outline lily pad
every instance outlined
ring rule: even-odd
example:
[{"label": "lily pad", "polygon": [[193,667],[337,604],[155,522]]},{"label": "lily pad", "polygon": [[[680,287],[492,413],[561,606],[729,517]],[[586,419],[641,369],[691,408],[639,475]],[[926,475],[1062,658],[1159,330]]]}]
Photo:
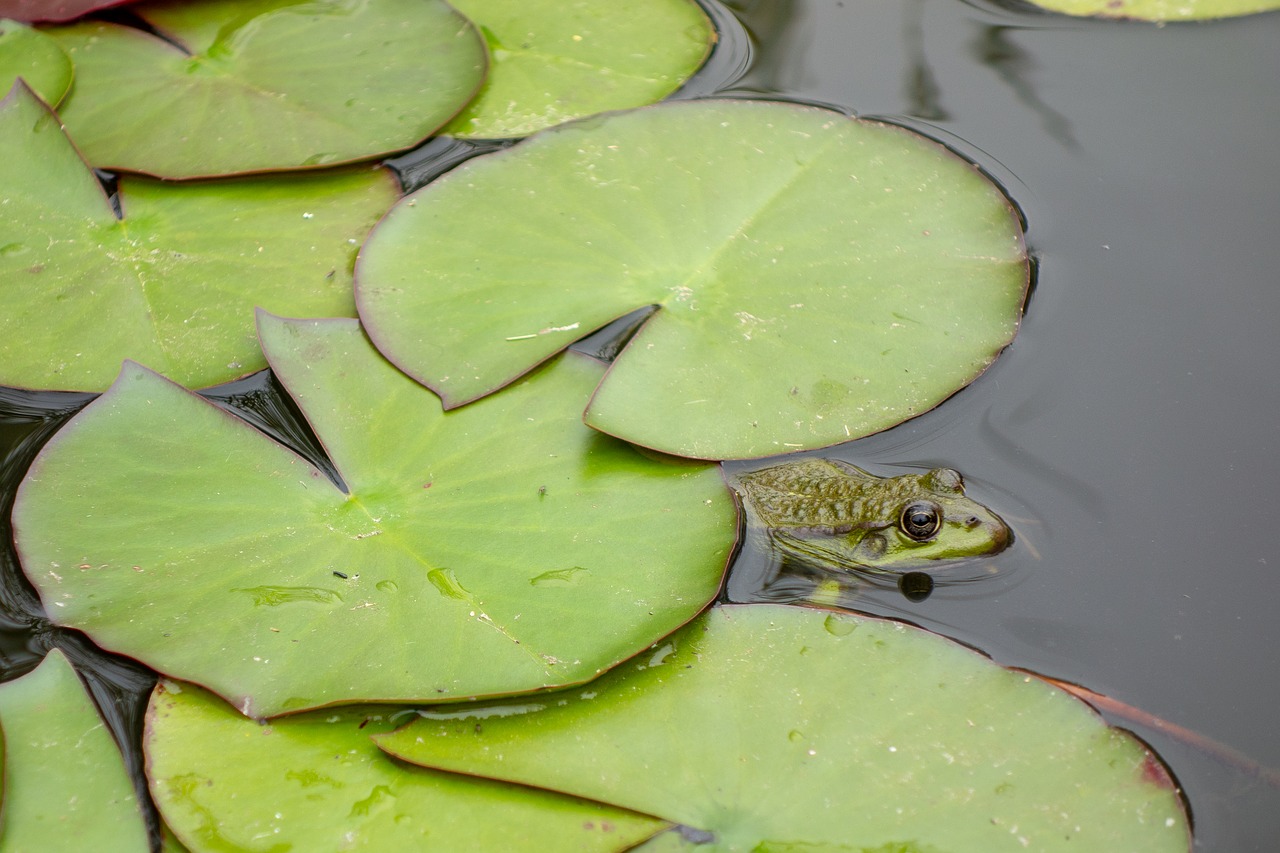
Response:
[{"label": "lily pad", "polygon": [[476,98],[441,133],[464,138],[505,138],[522,136],[565,121],[604,111],[630,108],[657,102],[678,89],[704,62],[717,36],[706,14],[691,0],[650,0],[642,4],[621,4],[611,0],[454,0],[453,5],[479,27],[488,45],[492,62],[491,73]]},{"label": "lily pad", "polygon": [[0,105],[0,143],[10,155],[0,160],[0,299],[0,384],[30,388],[97,391],[109,386],[124,358],[142,360],[192,388],[224,382],[265,367],[253,325],[253,306],[316,316],[352,316],[351,271],[358,243],[399,194],[388,170],[355,169],[314,176],[288,176],[176,185],[123,176],[117,185],[124,218],[118,219],[100,185],[60,129],[58,119],[20,83]]},{"label": "lily pad", "polygon": [[346,850],[403,851],[512,850],[626,850],[665,826],[656,819],[547,792],[415,768],[392,761],[372,744],[369,736],[388,731],[408,713],[393,706],[353,706],[293,716],[264,725],[248,720],[211,694],[193,685],[170,683],[157,685],[148,709],[144,739],[151,791],[168,825],[191,850]]},{"label": "lily pad", "polygon": [[97,10],[124,4],[130,0],[0,0],[0,16],[27,22],[46,21],[66,21]]},{"label": "lily pad", "polygon": [[1090,16],[1158,21],[1200,20],[1241,16],[1280,9],[1280,0],[1030,0],[1037,5],[1048,10],[1076,16]]},{"label": "lily pad", "polygon": [[221,410],[137,365],[127,364],[116,383],[49,441],[19,488],[12,519],[21,563],[55,621],[87,632],[100,646],[127,654],[166,674],[205,685],[254,717],[346,702],[446,700],[521,692],[586,681],[690,620],[717,592],[735,536],[735,509],[715,466],[658,461],[581,425],[577,412],[602,370],[597,362],[569,356],[508,392],[457,413],[442,413],[438,399],[381,359],[353,320],[288,321],[263,316],[260,333],[273,370],[306,415],[346,485],[345,493],[299,457]]},{"label": "lily pad", "polygon": [[708,843],[698,850],[1014,851],[1101,850],[1184,851],[1189,847],[1188,821],[1171,780],[1157,759],[1132,736],[1109,727],[1085,704],[1037,679],[1007,670],[966,648],[917,628],[889,621],[786,606],[751,605],[716,608],[654,650],[579,691],[560,694],[542,710],[511,716],[424,712],[424,718],[376,740],[392,755],[423,765],[569,793],[664,818],[702,835]]},{"label": "lily pad", "polygon": [[38,31],[13,20],[0,19],[0,88],[7,92],[20,76],[36,95],[48,104],[56,106],[71,86],[73,71],[70,59],[54,40]]},{"label": "lily pad", "polygon": [[64,655],[55,648],[33,672],[0,686],[0,718],[4,731],[4,802],[2,831],[5,851],[64,850],[69,844],[77,850],[146,852],[150,847],[147,830],[118,747],[99,716],[92,701]]},{"label": "lily pad", "polygon": [[131,7],[158,35],[112,23],[88,22],[48,29],[74,59],[77,84],[59,112],[89,162],[95,166],[180,178],[317,167],[372,158],[414,146],[452,118],[473,96],[483,80],[486,62],[483,43],[473,27],[442,0],[206,0],[197,4],[178,0]]},{"label": "lily pad", "polygon": [[371,338],[387,357],[456,407],[492,392],[587,333],[641,306],[660,305],[616,360],[587,408],[586,422],[597,429],[661,451],[706,459],[746,458],[834,444],[887,428],[934,406],[974,379],[1015,336],[1030,271],[1018,220],[1003,194],[974,167],[935,143],[900,128],[799,105],[738,101],[671,102],[553,128],[499,153],[473,159],[400,202],[371,233],[356,264],[356,301]]}]

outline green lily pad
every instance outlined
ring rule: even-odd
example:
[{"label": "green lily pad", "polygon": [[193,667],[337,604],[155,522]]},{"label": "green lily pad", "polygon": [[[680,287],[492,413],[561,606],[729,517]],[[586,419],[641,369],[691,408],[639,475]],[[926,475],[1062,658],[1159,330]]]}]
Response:
[{"label": "green lily pad", "polygon": [[70,59],[54,40],[42,33],[15,21],[0,18],[0,89],[8,91],[20,76],[36,95],[49,105],[56,106],[70,87],[74,75]]},{"label": "green lily pad", "polygon": [[58,119],[20,83],[0,105],[0,142],[9,154],[0,161],[0,307],[0,384],[20,387],[96,391],[108,387],[126,358],[144,361],[182,384],[197,387],[224,382],[265,367],[253,324],[253,307],[314,316],[352,316],[351,271],[359,241],[399,195],[389,170],[356,169],[315,176],[288,176],[176,185],[124,177],[117,187],[125,218],[117,219],[99,184],[60,129]]},{"label": "green lily pad", "polygon": [[664,826],[659,820],[556,794],[410,767],[390,760],[369,739],[413,712],[386,706],[353,706],[293,716],[262,725],[243,717],[214,696],[194,686],[161,683],[153,693],[147,714],[144,740],[151,792],[169,827],[194,851],[371,850],[375,851],[546,850],[610,851],[628,849]]},{"label": "green lily pad", "polygon": [[65,656],[55,648],[33,672],[0,686],[0,718],[4,731],[4,767],[3,847],[7,852],[74,849],[101,851],[148,851],[150,847],[146,827],[118,747],[101,720],[92,701]]},{"label": "green lily pad", "polygon": [[197,3],[176,0],[131,7],[164,38],[113,23],[89,22],[47,29],[71,55],[76,67],[76,86],[59,112],[88,161],[98,167],[137,171],[170,179],[316,167],[367,159],[414,146],[449,120],[472,98],[484,78],[486,61],[483,43],[473,27],[442,0],[207,0]]},{"label": "green lily pad", "polygon": [[251,716],[269,716],[342,702],[448,700],[520,692],[586,681],[690,620],[717,592],[735,536],[735,509],[715,466],[656,461],[583,426],[577,414],[602,368],[587,357],[566,358],[511,390],[458,413],[442,413],[438,399],[382,360],[352,320],[286,321],[264,315],[259,328],[272,368],[306,415],[350,492],[344,493],[301,458],[203,400],[137,365],[127,364],[117,382],[49,441],[20,487],[12,517],[19,558],[53,619],[167,674],[207,686]]},{"label": "green lily pad", "polygon": [[1158,21],[1200,20],[1241,16],[1280,9],[1280,0],[1030,0],[1035,4],[1048,10],[1076,16],[1090,16]]},{"label": "green lily pad", "polygon": [[645,304],[660,305],[613,364],[587,409],[586,422],[597,429],[661,451],[706,459],[744,458],[826,446],[887,428],[938,404],[985,370],[1017,330],[1030,274],[1019,222],[1004,195],[973,166],[931,141],[897,127],[795,105],[744,101],[674,102],[552,128],[504,151],[470,161],[401,201],[370,234],[356,265],[356,301],[369,335],[387,357],[456,407],[494,391],[590,331]]},{"label": "green lily pad", "polygon": [[65,21],[101,9],[121,5],[130,0],[0,0],[0,17],[30,22],[39,21]]},{"label": "green lily pad", "polygon": [[427,766],[556,790],[650,814],[715,837],[703,850],[1010,851],[1101,850],[1188,851],[1188,821],[1171,779],[1155,757],[1129,734],[1110,728],[1084,703],[1027,675],[1008,671],[969,649],[914,627],[884,620],[786,606],[748,605],[716,608],[650,653],[629,662],[581,691],[561,694],[544,709],[519,715],[431,714],[377,740],[392,755]]},{"label": "green lily pad", "polygon": [[611,0],[456,0],[452,4],[479,27],[487,42],[492,62],[491,73],[475,99],[441,133],[464,138],[505,138],[522,136],[565,121],[604,111],[630,108],[657,102],[676,90],[703,64],[717,36],[706,14],[691,0],[650,0],[642,4],[621,4]]}]

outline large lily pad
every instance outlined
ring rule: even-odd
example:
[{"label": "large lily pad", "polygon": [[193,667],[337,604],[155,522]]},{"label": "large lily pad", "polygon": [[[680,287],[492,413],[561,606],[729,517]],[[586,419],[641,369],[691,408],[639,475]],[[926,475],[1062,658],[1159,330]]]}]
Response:
[{"label": "large lily pad", "polygon": [[125,218],[117,219],[99,184],[60,129],[58,119],[20,83],[0,105],[0,139],[9,155],[0,160],[0,384],[20,387],[95,391],[109,386],[125,357],[143,361],[192,388],[224,382],[265,367],[253,325],[253,307],[314,316],[352,316],[351,269],[359,241],[399,194],[388,170],[355,169],[331,174],[176,185],[123,177],[117,187]]},{"label": "large lily pad", "polygon": [[289,717],[264,726],[243,717],[219,699],[193,685],[159,684],[148,707],[144,744],[152,794],[168,825],[192,851],[261,850],[488,851],[624,850],[663,827],[660,821],[598,804],[506,784],[439,773],[394,762],[374,746],[369,736],[389,731],[406,714],[388,706],[351,706]]},{"label": "large lily pad", "polygon": [[1102,850],[1185,851],[1189,845],[1188,818],[1163,766],[1131,735],[1107,727],[1088,706],[1036,679],[1000,668],[981,655],[921,629],[883,620],[782,606],[748,605],[714,609],[655,650],[536,712],[507,716],[424,712],[424,718],[377,740],[390,754],[419,764],[575,794],[654,815],[711,836],[703,850],[1011,851]]},{"label": "large lily pad", "polygon": [[175,0],[131,8],[164,38],[113,23],[87,22],[49,29],[73,58],[78,79],[60,112],[70,132],[92,165],[178,178],[315,167],[370,158],[411,147],[434,132],[470,100],[482,82],[486,62],[483,43],[473,27],[442,0],[208,0],[198,3]]},{"label": "large lily pad", "polygon": [[1028,283],[1028,265],[1018,221],[1003,194],[975,168],[936,144],[903,129],[807,107],[765,102],[705,101],[666,104],[552,128],[505,151],[472,160],[400,202],[371,233],[356,264],[356,300],[370,337],[387,357],[456,407],[495,390],[593,329],[646,304],[661,306],[617,358],[586,412],[587,424],[633,442],[675,454],[714,459],[751,457],[832,444],[874,432],[929,409],[975,378],[1014,337]]},{"label": "large lily pad", "polygon": [[1137,19],[1155,21],[1202,20],[1246,15],[1280,9],[1280,0],[1031,0],[1037,5],[1046,9],[1071,15]]},{"label": "large lily pad", "polygon": [[74,670],[61,652],[53,649],[33,672],[0,686],[0,718],[4,731],[4,767],[3,848],[7,851],[80,850],[145,852],[150,849],[146,827],[119,750]]},{"label": "large lily pad", "polygon": [[453,5],[481,28],[492,56],[492,71],[477,97],[441,133],[468,138],[503,138],[521,136],[572,119],[599,112],[636,107],[656,102],[673,92],[696,71],[708,55],[716,35],[706,15],[693,0],[649,0],[641,4],[620,4],[613,0],[454,0]]},{"label": "large lily pad", "polygon": [[161,672],[204,684],[253,717],[359,700],[412,701],[511,693],[586,681],[688,621],[716,594],[735,535],[734,507],[715,467],[656,461],[581,425],[577,414],[602,368],[586,357],[569,357],[508,392],[457,413],[442,413],[438,399],[381,359],[353,320],[291,321],[263,317],[260,332],[273,369],[310,421],[349,490],[346,494],[300,458],[221,410],[137,365],[128,364],[115,384],[60,431],[37,456],[16,498],[12,521],[21,562],[55,621],[82,629],[101,646],[133,656]]},{"label": "large lily pad", "polygon": [[0,19],[0,90],[8,91],[20,76],[36,95],[48,104],[56,106],[71,85],[73,70],[70,59],[54,40],[39,31],[11,20]]}]

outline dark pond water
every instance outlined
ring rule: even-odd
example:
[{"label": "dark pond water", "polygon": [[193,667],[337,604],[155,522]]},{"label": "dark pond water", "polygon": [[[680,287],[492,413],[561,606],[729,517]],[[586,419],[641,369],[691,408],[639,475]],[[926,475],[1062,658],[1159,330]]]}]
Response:
[{"label": "dark pond water", "polygon": [[[881,592],[864,605],[968,642],[1004,662],[1082,684],[1237,750],[1265,767],[1279,768],[1280,528],[1271,492],[1280,475],[1280,279],[1275,258],[1280,189],[1275,143],[1280,125],[1280,14],[1198,25],[1155,25],[1070,20],[1018,6],[942,0],[778,0],[730,3],[758,42],[753,67],[736,88],[833,104],[907,124],[947,143],[999,179],[1025,213],[1039,274],[1024,325],[1013,347],[977,383],[925,417],[838,449],[835,454],[888,474],[896,466],[952,465],[966,473],[972,493],[1010,516],[1019,537],[1016,547],[996,559],[997,577],[939,590],[921,603]],[[1189,794],[1200,851],[1280,850],[1280,792],[1258,776],[1149,728],[1133,727],[1164,756]]]},{"label": "dark pond water", "polygon": [[[879,473],[946,464],[964,471],[974,496],[1000,510],[1018,531],[1016,546],[990,563],[996,574],[977,582],[941,586],[924,601],[912,602],[891,590],[870,590],[859,599],[863,609],[907,619],[975,646],[999,661],[1079,683],[1212,740],[1255,764],[1237,763],[1151,727],[1126,723],[1161,752],[1187,792],[1195,819],[1197,851],[1273,851],[1280,845],[1280,756],[1280,672],[1273,660],[1280,645],[1280,551],[1273,489],[1280,480],[1280,277],[1273,259],[1280,194],[1274,142],[1280,135],[1280,13],[1218,23],[1166,26],[1069,20],[1020,6],[944,0],[737,0],[728,4],[752,34],[751,67],[731,92],[818,102],[902,123],[943,141],[993,174],[1022,208],[1039,274],[1023,328],[1013,347],[974,385],[922,418],[831,452]],[[55,640],[80,662],[118,731],[135,733],[148,674],[70,637],[30,630],[26,613],[39,612],[7,556],[0,592],[0,668],[6,678],[23,674]],[[0,515],[7,522],[13,485],[37,445],[83,397],[0,391],[0,452],[5,456]],[[260,377],[218,392],[264,424],[288,430],[287,407]],[[731,598],[779,597],[755,589],[745,573],[728,587]]]}]

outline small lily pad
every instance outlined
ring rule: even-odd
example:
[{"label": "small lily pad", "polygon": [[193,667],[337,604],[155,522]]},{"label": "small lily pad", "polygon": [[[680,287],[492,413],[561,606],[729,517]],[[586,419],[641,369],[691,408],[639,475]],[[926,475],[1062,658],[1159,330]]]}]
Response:
[{"label": "small lily pad", "polygon": [[146,827],[120,752],[82,684],[63,654],[55,648],[33,672],[0,686],[0,720],[4,733],[4,774],[3,847],[6,851],[64,850],[70,846],[80,850],[145,852],[150,849]]},{"label": "small lily pad", "polygon": [[1048,10],[1076,16],[1090,16],[1133,19],[1163,22],[1186,20],[1201,20],[1248,15],[1280,9],[1280,0],[1030,0],[1037,5]]},{"label": "small lily pad", "polygon": [[174,1],[135,5],[130,9],[154,28],[156,35],[114,23],[88,22],[47,29],[70,54],[76,66],[76,85],[59,112],[72,136],[93,166],[141,172],[169,179],[316,167],[367,159],[412,147],[448,121],[472,98],[484,78],[486,61],[483,43],[473,27],[443,0],[389,0],[290,2],[275,0],[206,0],[196,3]]},{"label": "small lily pad", "polygon": [[588,357],[568,356],[509,391],[456,413],[443,413],[436,397],[382,360],[353,320],[286,321],[264,315],[259,328],[272,368],[312,425],[345,483],[345,492],[298,456],[221,410],[140,366],[128,363],[116,383],[57,433],[36,458],[17,495],[12,520],[20,559],[52,618],[161,672],[210,687],[249,716],[269,716],[342,702],[447,700],[521,692],[586,681],[690,620],[717,592],[735,537],[735,508],[715,466],[655,460],[581,425],[578,411],[603,369]]},{"label": "small lily pad", "polygon": [[1030,274],[1018,219],[1003,194],[975,168],[933,142],[897,127],[797,105],[744,101],[671,102],[552,128],[502,152],[473,159],[401,201],[371,233],[356,264],[356,300],[370,337],[387,357],[456,407],[492,392],[589,332],[644,305],[660,305],[615,361],[585,412],[588,425],[663,452],[708,459],[746,458],[826,446],[878,431],[927,410],[972,381],[1013,340]]},{"label": "small lily pad", "polygon": [[35,94],[48,105],[56,106],[70,87],[73,76],[73,69],[70,59],[57,43],[47,35],[13,20],[0,19],[0,90],[8,91],[18,78],[22,78]]},{"label": "small lily pad", "polygon": [[369,739],[414,712],[390,706],[354,706],[293,716],[264,725],[245,718],[216,697],[192,684],[161,683],[153,693],[147,714],[144,741],[151,792],[169,827],[193,850],[541,851],[548,850],[612,851],[629,849],[665,825],[656,819],[552,793],[410,767],[390,760]]},{"label": "small lily pad", "polygon": [[599,112],[629,108],[655,103],[673,92],[703,64],[717,35],[705,13],[693,0],[649,0],[641,4],[620,4],[613,0],[454,0],[453,5],[481,28],[493,59],[490,75],[476,98],[441,133],[464,138],[505,138],[523,136],[561,122]]},{"label": "small lily pad", "polygon": [[10,154],[0,161],[0,315],[0,384],[29,388],[97,391],[108,387],[126,358],[144,361],[185,386],[200,387],[221,383],[265,367],[253,324],[253,307],[317,316],[352,316],[351,271],[359,242],[399,194],[389,170],[356,168],[322,175],[290,176],[175,185],[137,178],[121,177],[118,189],[124,219],[118,219],[100,185],[61,130],[58,119],[20,83],[0,105],[0,140]]},{"label": "small lily pad", "polygon": [[[421,765],[572,794],[667,819],[706,841],[698,850],[1017,851],[1188,851],[1188,816],[1164,767],[1136,738],[1107,726],[1096,713],[1069,695],[1025,674],[1012,672],[951,641],[901,623],[803,608],[751,605],[716,608],[663,643],[583,689],[558,694],[544,709],[506,716],[486,714],[483,706],[431,714],[377,740],[392,755]],[[673,850],[682,846],[669,838],[660,843]]]}]

